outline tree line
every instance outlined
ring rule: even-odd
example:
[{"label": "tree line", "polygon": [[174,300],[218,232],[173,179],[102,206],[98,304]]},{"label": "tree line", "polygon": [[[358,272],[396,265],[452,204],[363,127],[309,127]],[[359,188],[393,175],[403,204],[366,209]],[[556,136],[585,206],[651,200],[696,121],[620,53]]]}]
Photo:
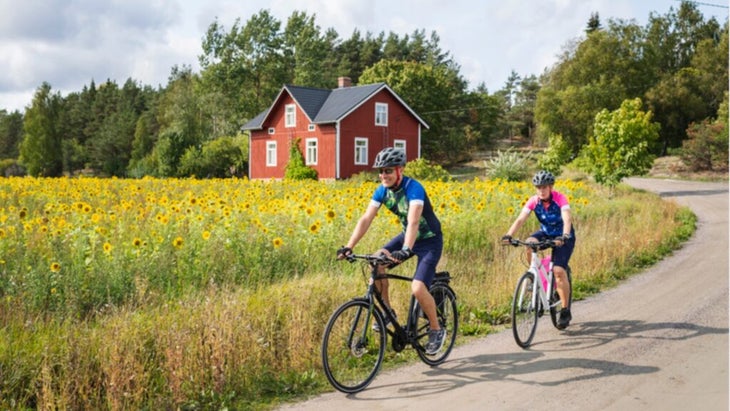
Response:
[{"label": "tree line", "polygon": [[61,176],[84,172],[107,176],[218,177],[246,174],[248,155],[247,139],[240,131],[241,125],[267,108],[284,84],[334,89],[338,77],[349,76],[354,84],[387,83],[431,126],[422,135],[424,157],[445,166],[466,159],[472,151],[493,148],[498,140],[520,136],[535,144],[562,146],[562,163],[574,158],[592,141],[596,116],[603,110],[617,110],[626,101],[638,99],[659,126],[659,139],[650,148],[654,155],[663,155],[680,148],[697,135],[697,124],[715,122],[728,90],[728,23],[704,18],[693,2],[685,2],[663,15],[652,13],[645,27],[631,21],[610,19],[605,27],[595,12],[587,21],[584,34],[565,47],[557,62],[538,76],[533,74],[522,76],[513,71],[500,90],[490,91],[482,83],[470,89],[451,53],[440,48],[438,34],[417,30],[410,34],[354,32],[344,39],[333,29],[321,30],[313,15],[295,10],[284,24],[264,9],[243,22],[239,19],[228,29],[215,20],[202,39],[199,74],[187,66],[172,66],[166,87],[151,88],[130,78],[121,86],[111,79],[97,85],[93,80],[80,91],[61,96],[46,82],[39,86],[24,113],[0,110],[0,170],[9,175]]}]

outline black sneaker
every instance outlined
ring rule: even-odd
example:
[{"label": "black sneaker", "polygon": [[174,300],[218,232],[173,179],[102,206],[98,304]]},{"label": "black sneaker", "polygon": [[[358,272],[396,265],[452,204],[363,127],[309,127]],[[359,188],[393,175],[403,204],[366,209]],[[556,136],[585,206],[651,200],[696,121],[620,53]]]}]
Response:
[{"label": "black sneaker", "polygon": [[[375,320],[372,325],[372,330],[379,333],[381,331],[379,325]],[[387,328],[391,323],[390,317],[389,319],[388,315],[384,316],[384,327]],[[394,310],[391,309],[390,311],[393,317],[397,319],[397,316]]]},{"label": "black sneaker", "polygon": [[428,355],[435,355],[440,351],[443,346],[446,335],[446,330],[442,328],[438,330],[429,330],[429,340],[425,348],[425,353]]},{"label": "black sneaker", "polygon": [[567,328],[572,318],[571,312],[569,308],[563,308],[560,312],[558,321],[557,322],[557,328],[562,330],[563,329]]}]

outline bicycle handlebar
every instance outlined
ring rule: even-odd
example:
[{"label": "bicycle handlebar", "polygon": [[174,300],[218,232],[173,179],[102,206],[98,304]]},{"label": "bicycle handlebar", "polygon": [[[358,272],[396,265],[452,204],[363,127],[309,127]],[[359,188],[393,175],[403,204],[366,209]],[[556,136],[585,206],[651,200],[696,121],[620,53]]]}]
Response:
[{"label": "bicycle handlebar", "polygon": [[393,263],[385,254],[353,254],[355,253],[344,256],[348,262],[353,263],[359,259],[367,261],[370,265],[387,265]]},{"label": "bicycle handlebar", "polygon": [[542,250],[550,248],[558,247],[557,242],[552,239],[548,239],[537,242],[527,242],[517,239],[509,239],[509,245],[516,247],[520,246],[524,246],[530,248],[534,251]]}]

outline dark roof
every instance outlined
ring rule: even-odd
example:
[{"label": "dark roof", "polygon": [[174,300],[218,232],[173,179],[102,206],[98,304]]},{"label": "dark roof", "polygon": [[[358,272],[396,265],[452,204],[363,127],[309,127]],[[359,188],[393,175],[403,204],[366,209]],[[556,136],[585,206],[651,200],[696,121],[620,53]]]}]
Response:
[{"label": "dark roof", "polygon": [[261,129],[271,110],[277,103],[285,91],[291,96],[308,117],[311,123],[320,124],[333,123],[343,118],[382,89],[386,89],[422,124],[428,129],[427,124],[384,83],[376,83],[362,86],[339,88],[332,90],[303,87],[291,85],[285,85],[274,100],[273,104],[266,110],[260,113],[243,126],[241,130],[250,130]]}]

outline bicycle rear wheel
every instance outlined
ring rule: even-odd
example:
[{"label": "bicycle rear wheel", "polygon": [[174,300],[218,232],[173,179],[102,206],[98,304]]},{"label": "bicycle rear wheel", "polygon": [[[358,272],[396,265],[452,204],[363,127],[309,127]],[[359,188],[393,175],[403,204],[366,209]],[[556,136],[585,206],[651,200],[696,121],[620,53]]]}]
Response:
[{"label": "bicycle rear wheel", "polygon": [[538,315],[538,311],[534,305],[533,300],[535,300],[535,275],[529,271],[522,275],[517,284],[513,297],[511,314],[513,335],[516,342],[521,348],[527,348],[530,344],[535,334],[537,325]]},{"label": "bicycle rear wheel", "polygon": [[377,333],[371,328],[372,321],[376,321],[381,330],[385,329],[382,316],[377,309],[373,309],[373,315],[368,322],[370,303],[363,299],[356,299],[345,303],[334,312],[328,322],[324,332],[321,352],[324,371],[328,380],[334,388],[345,393],[354,393],[365,389],[373,380],[382,363],[386,345],[386,333]]},{"label": "bicycle rear wheel", "polygon": [[[552,289],[552,295],[550,299],[550,314],[552,322],[555,327],[559,329],[557,321],[558,321],[560,311],[563,307],[556,286],[556,280],[553,274]],[[572,277],[571,272],[569,266],[566,271],[569,285],[570,295],[568,301],[568,307],[572,307],[572,299],[573,295],[572,284]]]},{"label": "bicycle rear wheel", "polygon": [[428,342],[429,321],[422,312],[420,305],[416,304],[415,312],[412,318],[415,323],[411,325],[415,331],[419,347],[417,349],[418,355],[423,362],[431,366],[435,366],[444,362],[452,350],[454,345],[458,327],[458,314],[455,294],[451,288],[444,284],[435,283],[431,286],[430,291],[436,304],[436,311],[441,328],[446,330],[446,334],[443,346],[435,355],[427,355],[424,348]]}]

